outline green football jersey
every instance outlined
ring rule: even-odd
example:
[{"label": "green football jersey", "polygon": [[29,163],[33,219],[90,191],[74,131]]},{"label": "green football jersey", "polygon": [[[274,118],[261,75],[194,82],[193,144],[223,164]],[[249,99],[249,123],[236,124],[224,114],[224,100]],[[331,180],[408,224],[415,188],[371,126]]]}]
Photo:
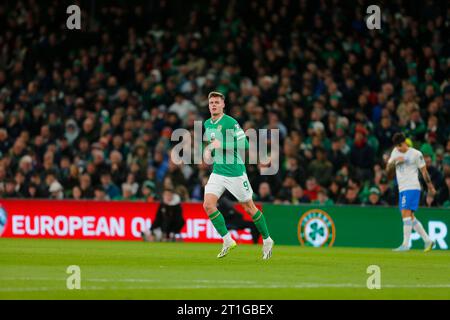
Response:
[{"label": "green football jersey", "polygon": [[204,125],[206,138],[209,143],[214,139],[218,139],[221,143],[221,147],[212,152],[213,160],[213,173],[229,177],[234,177],[241,176],[246,172],[244,160],[243,161],[239,151],[244,149],[248,149],[248,142],[244,132],[240,127],[237,121],[233,118],[225,114],[222,117],[214,121],[211,118],[205,121]]}]

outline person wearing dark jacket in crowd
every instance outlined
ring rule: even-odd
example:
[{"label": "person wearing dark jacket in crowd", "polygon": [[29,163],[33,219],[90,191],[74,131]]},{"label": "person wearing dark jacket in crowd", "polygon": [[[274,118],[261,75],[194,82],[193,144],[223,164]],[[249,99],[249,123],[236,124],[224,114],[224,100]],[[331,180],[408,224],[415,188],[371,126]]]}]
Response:
[{"label": "person wearing dark jacket in crowd", "polygon": [[450,173],[445,176],[444,182],[445,181],[444,185],[441,187],[436,198],[437,205],[438,205],[442,206],[446,208],[450,208]]},{"label": "person wearing dark jacket in crowd", "polygon": [[348,159],[341,150],[340,147],[340,139],[336,137],[332,140],[331,150],[329,151],[327,159],[330,161],[333,166],[333,173],[336,174],[336,173],[344,164],[348,162]]},{"label": "person wearing dark jacket in crowd", "polygon": [[256,199],[257,201],[271,203],[274,201],[274,197],[272,195],[270,184],[267,182],[261,182],[258,189],[258,193]]},{"label": "person wearing dark jacket in crowd", "polygon": [[2,196],[4,198],[20,198],[23,196],[17,191],[16,190],[16,181],[13,179],[7,179],[5,185],[5,191]]},{"label": "person wearing dark jacket in crowd", "polygon": [[398,200],[398,191],[397,191],[389,186],[389,182],[386,176],[382,176],[380,180],[378,186],[380,193],[380,200],[388,204],[389,205],[396,205],[396,204]]},{"label": "person wearing dark jacket in crowd", "polygon": [[171,189],[165,189],[163,192],[162,201],[156,214],[155,219],[149,231],[142,232],[143,241],[176,241],[176,235],[180,233],[185,223],[182,213],[181,200],[180,196]]},{"label": "person wearing dark jacket in crowd", "polygon": [[374,152],[371,146],[367,142],[366,131],[362,129],[358,129],[355,134],[354,141],[350,154],[350,159],[351,163],[355,166],[356,173],[361,180],[370,179],[372,175],[371,169],[374,163]]},{"label": "person wearing dark jacket in crowd", "polygon": [[338,202],[339,204],[354,205],[360,205],[361,203],[358,197],[358,189],[353,187],[349,187],[342,196]]}]

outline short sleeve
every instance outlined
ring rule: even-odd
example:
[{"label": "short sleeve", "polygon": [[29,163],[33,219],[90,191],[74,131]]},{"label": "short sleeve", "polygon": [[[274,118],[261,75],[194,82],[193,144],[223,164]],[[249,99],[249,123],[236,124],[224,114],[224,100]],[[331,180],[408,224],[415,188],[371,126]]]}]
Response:
[{"label": "short sleeve", "polygon": [[237,122],[234,125],[234,133],[237,140],[238,141],[239,141],[246,138],[245,134],[243,130]]},{"label": "short sleeve", "polygon": [[424,167],[426,165],[422,152],[418,151],[417,152],[416,160],[417,166],[419,169]]},{"label": "short sleeve", "polygon": [[388,163],[390,163],[394,160],[395,156],[395,152],[396,154],[395,150],[397,149],[394,148],[391,153],[390,156],[389,160],[388,158]]}]

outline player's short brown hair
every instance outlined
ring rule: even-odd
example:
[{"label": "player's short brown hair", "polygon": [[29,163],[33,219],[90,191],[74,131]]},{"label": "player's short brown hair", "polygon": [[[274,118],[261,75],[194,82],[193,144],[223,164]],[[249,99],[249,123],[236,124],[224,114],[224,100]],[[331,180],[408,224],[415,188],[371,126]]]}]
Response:
[{"label": "player's short brown hair", "polygon": [[398,146],[399,145],[405,141],[406,139],[405,135],[403,133],[399,132],[398,132],[396,133],[395,133],[392,139],[394,145]]},{"label": "player's short brown hair", "polygon": [[212,97],[219,97],[223,100],[225,100],[225,96],[221,93],[216,91],[213,91],[209,93],[208,96],[208,100]]}]

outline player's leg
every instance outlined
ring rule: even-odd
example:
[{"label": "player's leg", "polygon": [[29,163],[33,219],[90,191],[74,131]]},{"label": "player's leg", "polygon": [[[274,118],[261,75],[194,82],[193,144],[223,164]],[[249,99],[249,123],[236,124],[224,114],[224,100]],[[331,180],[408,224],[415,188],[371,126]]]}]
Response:
[{"label": "player's leg", "polygon": [[429,236],[423,227],[423,226],[419,220],[415,217],[414,213],[418,208],[419,201],[420,197],[420,192],[419,190],[414,199],[412,217],[412,226],[415,231],[420,235],[424,242],[424,252],[426,252],[431,251],[435,244],[435,242],[430,239]]},{"label": "player's leg", "polygon": [[220,211],[217,209],[217,205],[218,197],[214,194],[210,193],[206,193],[204,199],[204,201],[203,206],[210,219],[218,233],[223,237],[229,233],[226,227],[224,218]]},{"label": "player's leg", "polygon": [[429,238],[429,236],[423,227],[423,226],[419,220],[413,214],[412,217],[412,226],[415,231],[420,235],[423,240],[425,245],[424,250],[426,252],[430,251],[433,247],[434,246],[434,242]]},{"label": "player's leg", "polygon": [[409,250],[409,242],[412,230],[412,209],[411,203],[412,195],[409,189],[408,191],[403,191],[399,193],[399,208],[401,212],[403,224],[403,240],[402,245],[398,248],[393,251],[405,251]]},{"label": "player's leg", "polygon": [[270,259],[272,255],[272,250],[274,243],[270,236],[265,218],[262,212],[257,208],[252,199],[240,203],[246,211],[252,218],[254,223],[258,230],[261,234],[263,239],[263,249],[262,247],[263,255],[264,260]]},{"label": "player's leg", "polygon": [[253,191],[248,179],[247,175],[244,175],[240,177],[231,177],[226,179],[225,188],[229,190],[236,198],[242,205],[244,209],[252,218],[254,223],[258,230],[261,234],[263,239],[263,259],[269,259],[272,253],[273,241],[270,236],[265,218],[263,214],[255,205],[252,199]]},{"label": "player's leg", "polygon": [[264,216],[262,212],[257,208],[252,199],[249,200],[241,202],[241,204],[246,212],[252,217],[254,223],[261,234],[263,238],[263,240],[270,238],[270,237],[266,221]]},{"label": "player's leg", "polygon": [[217,204],[218,199],[224,192],[225,188],[220,180],[221,176],[213,174],[212,173],[205,188],[205,192],[203,206],[211,221],[216,230],[223,239],[223,246],[221,251],[217,257],[220,258],[225,256],[230,250],[236,246],[236,242],[232,238],[230,234],[227,229],[224,217],[218,209]]},{"label": "player's leg", "polygon": [[421,190],[411,190],[407,192],[409,193],[409,198],[407,199],[408,207],[411,211],[411,215],[412,227],[422,238],[425,244],[424,251],[426,252],[430,251],[433,247],[434,243],[429,237],[419,220],[415,217],[414,213],[418,210],[420,200]]},{"label": "player's leg", "polygon": [[409,250],[409,242],[412,230],[412,214],[411,210],[407,209],[402,209],[404,210],[401,210],[403,225],[403,240],[402,245],[398,248],[395,250],[400,251],[405,251]]},{"label": "player's leg", "polygon": [[230,250],[236,247],[236,243],[232,238],[230,233],[228,232],[224,218],[220,211],[217,208],[217,204],[218,198],[215,194],[209,193],[205,193],[204,201],[203,206],[217,232],[219,233],[223,240],[223,245],[221,250],[217,256],[219,258],[226,256]]}]

